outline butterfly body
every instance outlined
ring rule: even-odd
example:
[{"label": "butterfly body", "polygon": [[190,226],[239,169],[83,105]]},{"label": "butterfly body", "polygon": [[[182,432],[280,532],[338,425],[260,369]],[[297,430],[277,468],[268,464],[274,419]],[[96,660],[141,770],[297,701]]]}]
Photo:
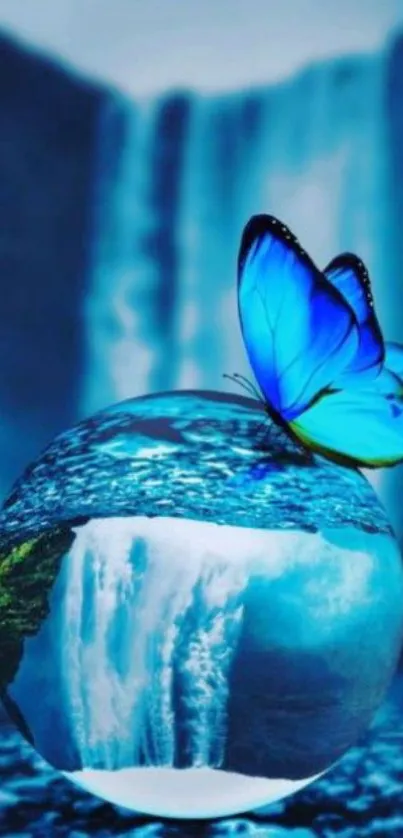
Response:
[{"label": "butterfly body", "polygon": [[341,254],[331,261],[324,271],[319,270],[288,228],[272,216],[260,215],[252,218],[244,229],[238,257],[238,301],[241,326],[247,352],[270,418],[300,445],[346,465],[376,467],[393,464],[403,460],[403,349],[399,344],[385,343],[377,317],[368,273],[362,261],[352,253]]}]

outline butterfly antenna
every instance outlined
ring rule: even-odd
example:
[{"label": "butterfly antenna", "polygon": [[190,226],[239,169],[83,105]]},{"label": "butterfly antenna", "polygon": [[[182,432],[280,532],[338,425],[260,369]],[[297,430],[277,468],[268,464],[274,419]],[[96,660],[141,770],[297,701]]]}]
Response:
[{"label": "butterfly antenna", "polygon": [[245,383],[245,382],[239,380],[237,374],[228,374],[224,373],[222,378],[225,378],[233,382],[239,386],[240,386],[249,393],[253,393],[252,386],[249,382]]},{"label": "butterfly antenna", "polygon": [[261,394],[259,392],[252,382],[251,382],[244,376],[238,373],[234,373],[234,379],[239,382],[245,386],[248,386],[251,392],[254,393],[259,400],[262,400]]},{"label": "butterfly antenna", "polygon": [[265,404],[264,400],[259,392],[255,386],[244,376],[238,373],[235,373],[231,375],[224,373],[223,376],[225,378],[232,381],[242,388],[247,392],[258,400],[261,404]]}]

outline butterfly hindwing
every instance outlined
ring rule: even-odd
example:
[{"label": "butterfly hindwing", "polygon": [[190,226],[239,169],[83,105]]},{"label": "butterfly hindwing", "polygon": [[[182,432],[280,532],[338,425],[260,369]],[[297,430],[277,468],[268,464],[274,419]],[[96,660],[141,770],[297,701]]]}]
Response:
[{"label": "butterfly hindwing", "polygon": [[403,348],[400,344],[385,342],[385,363],[379,375],[372,381],[355,390],[342,390],[336,393],[327,394],[295,421],[291,425],[292,430],[306,444],[334,458],[339,458],[364,467],[379,467],[393,465],[403,460],[403,378],[398,376],[403,376]]},{"label": "butterfly hindwing", "polygon": [[403,460],[403,397],[391,393],[386,395],[374,387],[373,389],[352,391],[346,390],[326,395],[291,424],[292,430],[305,444],[334,458],[340,458],[353,464],[365,467],[380,467],[394,464]]},{"label": "butterfly hindwing", "polygon": [[270,215],[253,216],[245,228],[238,257],[238,296],[241,325],[248,356],[261,389],[270,406],[287,421],[301,414],[318,394],[331,386],[342,374],[357,352],[359,340],[356,317],[337,288],[327,281],[287,228]]},{"label": "butterfly hindwing", "polygon": [[375,378],[380,372],[384,358],[384,346],[382,334],[375,312],[369,274],[363,262],[355,255],[351,253],[343,253],[331,261],[324,271],[327,280],[338,289],[353,311],[358,323],[360,342],[356,353],[345,372],[343,383],[348,386],[347,375],[361,373],[361,381]]}]

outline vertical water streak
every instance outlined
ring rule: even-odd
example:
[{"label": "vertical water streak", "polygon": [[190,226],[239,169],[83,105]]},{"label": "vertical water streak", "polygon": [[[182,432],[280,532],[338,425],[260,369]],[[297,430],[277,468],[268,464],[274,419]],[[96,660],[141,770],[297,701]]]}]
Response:
[{"label": "vertical water streak", "polygon": [[82,679],[82,642],[81,631],[84,602],[83,601],[84,589],[83,580],[84,568],[87,555],[87,544],[76,538],[73,549],[64,559],[61,577],[61,585],[65,584],[66,595],[60,599],[65,602],[64,611],[61,622],[62,627],[61,646],[61,670],[66,681],[64,698],[65,698],[66,715],[70,718],[70,727],[80,755],[84,756],[86,749],[86,717],[85,700],[83,691],[84,683]]},{"label": "vertical water streak", "polygon": [[182,176],[179,241],[180,249],[178,281],[177,341],[180,360],[177,387],[203,387],[213,389],[226,389],[222,374],[234,370],[247,372],[247,365],[239,330],[236,294],[236,259],[240,233],[247,213],[244,196],[244,184],[248,176],[249,144],[245,137],[244,96],[208,98],[200,96],[194,99]]},{"label": "vertical water streak", "polygon": [[94,207],[92,277],[83,315],[87,339],[87,364],[82,386],[82,412],[88,414],[115,401],[145,393],[149,390],[149,382],[159,350],[159,337],[155,327],[156,291],[158,283],[157,269],[152,256],[148,251],[146,239],[153,222],[153,214],[149,204],[149,186],[152,176],[150,152],[154,128],[154,105],[149,101],[135,107],[119,97],[111,98],[102,111],[98,132],[98,158],[96,163]]},{"label": "vertical water streak", "polygon": [[[124,668],[120,676],[116,671],[116,660],[109,655],[109,634],[114,620],[123,621],[126,604],[130,602],[135,581],[130,563],[131,535],[122,528],[118,532],[109,530],[102,531],[102,540],[98,540],[95,529],[88,528],[83,539],[81,530],[67,558],[64,627],[62,651],[67,693],[72,715],[72,730],[84,764],[113,768],[118,764],[130,764],[132,757],[132,737],[127,735],[131,728],[132,700],[127,681],[132,682],[132,670]],[[137,677],[142,668],[138,667]]]},{"label": "vertical water streak", "polygon": [[141,649],[146,663],[146,680],[144,686],[144,716],[136,721],[134,726],[142,729],[142,753],[136,754],[137,760],[141,757],[145,764],[171,766],[175,764],[175,730],[176,722],[173,701],[173,659],[184,616],[192,601],[192,592],[199,572],[198,563],[189,559],[187,564],[180,538],[174,537],[177,529],[171,521],[167,525],[162,518],[159,527],[154,527],[145,520],[138,519],[132,521],[131,530],[134,538],[141,536],[146,546],[147,556],[147,571],[143,579],[141,598],[133,607],[136,611],[136,624],[132,642],[134,654]]},{"label": "vertical water streak", "polygon": [[184,638],[187,642],[178,658],[178,668],[181,678],[183,694],[181,699],[186,710],[186,728],[188,740],[189,764],[198,767],[206,766],[220,767],[224,761],[226,739],[227,705],[229,694],[229,670],[240,635],[244,610],[242,597],[247,581],[245,566],[237,563],[223,562],[214,552],[205,556],[199,579],[194,591],[194,607],[191,614],[192,628],[188,635],[184,631]]}]

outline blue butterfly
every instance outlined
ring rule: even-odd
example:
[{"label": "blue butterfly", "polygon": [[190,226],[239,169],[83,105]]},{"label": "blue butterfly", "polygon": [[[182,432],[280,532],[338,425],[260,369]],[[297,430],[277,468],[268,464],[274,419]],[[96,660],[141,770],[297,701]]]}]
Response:
[{"label": "blue butterfly", "polygon": [[323,272],[319,270],[288,228],[272,216],[258,215],[251,218],[243,232],[238,259],[238,297],[240,321],[246,349],[269,415],[291,435],[305,446],[332,459],[356,466],[375,467],[391,465],[403,460],[403,345],[385,342],[375,312],[368,273],[362,261],[353,254],[345,253],[334,258]]}]

